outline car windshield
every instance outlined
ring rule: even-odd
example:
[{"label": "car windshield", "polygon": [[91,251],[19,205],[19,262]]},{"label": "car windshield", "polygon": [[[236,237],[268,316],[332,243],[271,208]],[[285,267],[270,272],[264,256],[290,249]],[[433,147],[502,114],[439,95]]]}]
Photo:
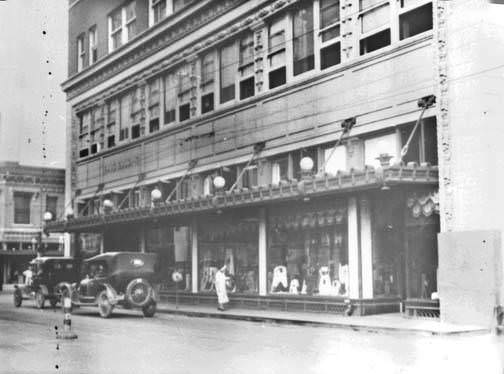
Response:
[{"label": "car windshield", "polygon": [[107,274],[107,264],[103,261],[95,261],[97,262],[92,262],[85,265],[83,269],[83,276],[88,278],[103,277]]}]

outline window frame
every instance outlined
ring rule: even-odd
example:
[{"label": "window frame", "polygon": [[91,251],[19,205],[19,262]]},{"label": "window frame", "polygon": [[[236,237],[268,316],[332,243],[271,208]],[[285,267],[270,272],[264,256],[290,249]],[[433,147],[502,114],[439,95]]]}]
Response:
[{"label": "window frame", "polygon": [[[31,201],[33,197],[33,193],[25,191],[13,191],[13,223],[16,225],[32,225],[31,216]],[[18,207],[16,203],[18,198],[23,198],[27,199],[23,202],[26,203],[27,201],[27,206]],[[19,214],[22,214],[23,218],[28,218],[20,221],[18,220]],[[27,211],[21,212],[18,212],[22,209],[26,208],[27,207]]]},{"label": "window frame", "polygon": [[79,72],[83,70],[85,66],[85,54],[86,56],[85,47],[85,34],[83,33],[77,37],[77,72]]},{"label": "window frame", "polygon": [[90,27],[88,32],[89,38],[88,42],[89,54],[89,65],[95,64],[98,59],[98,41],[97,26],[95,25],[91,27]]}]

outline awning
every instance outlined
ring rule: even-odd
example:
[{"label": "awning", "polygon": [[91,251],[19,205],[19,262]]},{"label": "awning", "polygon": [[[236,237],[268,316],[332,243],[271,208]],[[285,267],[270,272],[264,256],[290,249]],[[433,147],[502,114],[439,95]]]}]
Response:
[{"label": "awning", "polygon": [[192,215],[229,208],[235,208],[251,206],[263,206],[278,202],[322,196],[368,190],[399,185],[415,185],[438,186],[438,167],[429,165],[419,166],[415,165],[403,166],[398,165],[375,169],[369,166],[363,170],[352,170],[348,172],[340,172],[333,176],[327,175],[310,178],[300,181],[282,182],[278,185],[261,186],[248,189],[243,188],[211,196],[201,196],[194,198],[165,202],[152,207],[127,208],[105,214],[98,214],[73,218],[63,221],[49,222],[45,228],[50,232],[87,232],[100,231],[105,225],[147,221],[156,218],[179,217]]}]

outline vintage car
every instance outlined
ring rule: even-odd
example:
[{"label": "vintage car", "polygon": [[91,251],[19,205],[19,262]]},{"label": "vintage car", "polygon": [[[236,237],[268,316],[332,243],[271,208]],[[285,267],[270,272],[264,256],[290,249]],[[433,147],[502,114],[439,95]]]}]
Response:
[{"label": "vintage car", "polygon": [[105,318],[109,317],[116,306],[120,306],[128,309],[140,307],[145,317],[153,317],[156,311],[157,301],[157,294],[154,287],[154,283],[156,275],[156,255],[152,254],[133,252],[108,252],[93,257],[83,262],[81,269],[81,282],[72,284],[65,284],[61,289],[62,297],[70,297],[72,306],[98,306],[98,310],[101,316]]},{"label": "vintage car", "polygon": [[35,299],[35,305],[40,309],[44,309],[45,301],[48,300],[51,306],[55,307],[60,300],[60,288],[62,284],[74,282],[79,279],[79,271],[78,262],[75,258],[59,257],[38,257],[30,262],[31,277],[27,276],[25,284],[19,285],[15,285],[14,296],[14,303],[15,307],[20,307],[25,299]]}]

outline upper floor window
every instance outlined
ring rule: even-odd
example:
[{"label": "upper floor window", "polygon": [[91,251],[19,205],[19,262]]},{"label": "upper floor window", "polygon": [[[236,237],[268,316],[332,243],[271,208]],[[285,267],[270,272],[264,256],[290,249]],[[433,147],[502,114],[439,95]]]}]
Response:
[{"label": "upper floor window", "polygon": [[390,45],[391,41],[390,18],[390,3],[377,0],[360,0],[360,12],[359,16],[360,20],[360,32],[361,36],[360,43],[360,55],[366,54]]},{"label": "upper floor window", "polygon": [[173,0],[173,11],[176,12],[182,9],[194,0]]},{"label": "upper floor window", "polygon": [[14,224],[30,224],[30,206],[32,195],[31,193],[23,192],[14,192]]},{"label": "upper floor window", "polygon": [[220,102],[223,103],[235,99],[235,76],[237,61],[237,51],[236,44],[232,43],[222,48],[220,52]]},{"label": "upper floor window", "polygon": [[191,117],[191,107],[190,103],[191,95],[191,76],[192,74],[188,65],[186,65],[179,69],[177,73],[178,89],[178,108],[179,122],[187,120]]},{"label": "upper floor window", "polygon": [[151,4],[151,25],[155,24],[159,22],[167,16],[167,0],[150,0]]},{"label": "upper floor window", "polygon": [[172,123],[176,121],[177,92],[177,82],[175,73],[170,73],[165,76],[164,81],[164,124]]},{"label": "upper floor window", "polygon": [[314,39],[313,26],[314,28],[313,19],[313,4],[309,2],[293,14],[293,70],[294,76],[310,70],[314,70]]},{"label": "upper floor window", "polygon": [[137,34],[136,23],[136,2],[135,0],[109,14],[109,51],[113,51],[133,38]]},{"label": "upper floor window", "polygon": [[285,39],[286,21],[285,17],[271,23],[268,30],[268,45],[269,89],[274,88],[286,83]]},{"label": "upper floor window", "polygon": [[[424,5],[412,10],[407,9],[404,13],[400,14],[399,18],[400,40],[413,36],[432,29],[433,25],[432,3],[428,3]],[[403,2],[403,7],[408,6],[409,2],[405,3]]]},{"label": "upper floor window", "polygon": [[77,71],[81,71],[84,67],[85,58],[84,37],[84,33],[77,38]]},{"label": "upper floor window", "polygon": [[240,39],[239,58],[239,68],[240,90],[240,100],[253,96],[255,92],[254,63],[254,42],[252,33],[246,35]]},{"label": "upper floor window", "polygon": [[97,30],[96,26],[93,26],[93,27],[89,29],[89,65],[91,65],[97,61],[98,60],[97,35]]},{"label": "upper floor window", "polygon": [[214,90],[215,68],[215,55],[211,52],[204,56],[201,61],[201,113],[203,114],[212,111],[214,108]]},{"label": "upper floor window", "polygon": [[321,69],[325,69],[331,66],[338,65],[341,61],[340,13],[340,2],[337,0],[320,0],[320,31],[319,35],[321,43],[320,58]]}]

